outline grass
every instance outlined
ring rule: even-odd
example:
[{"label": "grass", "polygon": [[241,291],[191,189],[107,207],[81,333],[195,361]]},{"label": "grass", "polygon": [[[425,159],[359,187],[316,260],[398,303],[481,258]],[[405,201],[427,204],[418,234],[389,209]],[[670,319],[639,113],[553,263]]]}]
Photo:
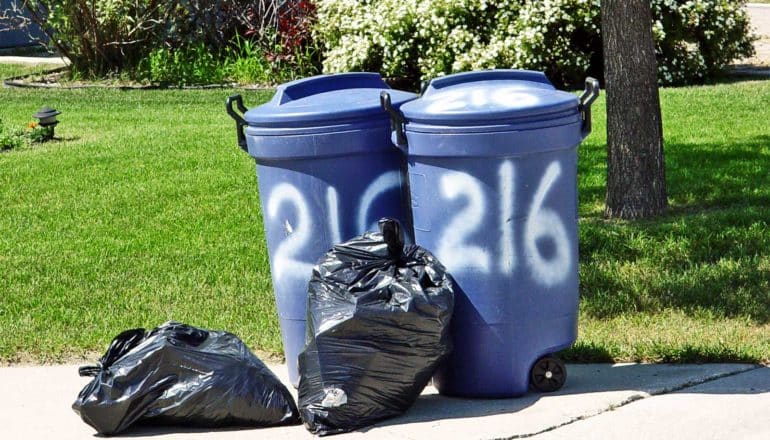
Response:
[{"label": "grass", "polygon": [[[602,216],[606,166],[604,120],[600,117],[593,135],[581,147],[579,168],[581,276],[581,335],[576,347],[566,355],[574,360],[593,357],[619,360],[716,361],[767,361],[770,357],[770,217],[770,134],[767,123],[770,113],[770,80],[690,88],[662,89],[662,99],[670,211],[664,218],[640,222],[605,221]],[[603,101],[599,101],[595,112],[604,115]]]},{"label": "grass", "polygon": [[[231,91],[10,90],[0,88],[0,118],[10,124],[24,124],[41,105],[52,105],[63,112],[57,134],[64,140],[0,155],[0,335],[0,361],[59,361],[103,350],[114,335],[125,328],[154,326],[170,318],[209,328],[225,328],[239,334],[248,344],[270,355],[281,352],[252,160],[235,146],[234,124],[224,112],[223,100]],[[671,212],[663,218],[638,222],[606,221],[601,217],[605,173],[604,100],[596,102],[594,132],[580,149],[581,276],[580,339],[564,357],[582,361],[770,361],[770,189],[770,80],[662,90]],[[242,92],[249,107],[268,99],[270,92]]]},{"label": "grass", "polygon": [[[226,328],[244,336],[251,345],[269,352],[279,352],[280,346],[254,176],[254,164],[235,144],[234,124],[224,113],[224,98],[229,91],[193,91],[121,92],[110,90],[0,90],[3,118],[7,123],[25,124],[36,110],[46,103],[63,111],[57,133],[65,141],[0,155],[0,333],[0,359],[55,361],[88,351],[100,350],[119,329],[156,325],[171,318],[210,327]],[[244,92],[248,104],[266,100],[270,93]]]},{"label": "grass", "polygon": [[0,80],[23,75],[35,74],[58,67],[53,65],[33,65],[11,64],[6,64],[0,63]]}]

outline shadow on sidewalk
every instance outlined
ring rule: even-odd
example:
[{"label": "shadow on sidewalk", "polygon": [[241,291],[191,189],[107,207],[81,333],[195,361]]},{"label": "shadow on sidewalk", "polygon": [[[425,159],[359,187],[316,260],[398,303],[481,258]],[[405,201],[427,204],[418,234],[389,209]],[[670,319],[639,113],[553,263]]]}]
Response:
[{"label": "shadow on sidewalk", "polygon": [[[770,368],[764,368],[751,364],[746,364],[744,369],[727,368],[725,364],[707,364],[701,365],[681,364],[568,364],[568,378],[564,388],[554,393],[544,394],[531,392],[522,397],[506,399],[474,399],[446,397],[435,394],[422,395],[411,409],[403,416],[380,423],[376,427],[399,425],[459,418],[471,418],[513,413],[523,410],[536,404],[540,399],[551,401],[555,408],[565,409],[563,403],[594,394],[613,392],[629,392],[628,397],[619,399],[617,404],[636,396],[656,395],[683,390],[693,387],[719,379],[725,379],[743,373],[761,374],[766,378],[764,386],[751,388],[729,387],[722,389],[710,389],[706,394],[757,394],[770,392]],[[542,411],[549,411],[548,406],[542,401]]]},{"label": "shadow on sidewalk", "polygon": [[210,433],[213,435],[218,433],[243,431],[253,433],[258,436],[259,429],[271,429],[269,428],[241,427],[231,428],[200,428],[177,426],[164,426],[142,425],[136,424],[124,432],[113,436],[103,436],[95,433],[92,437],[99,438],[139,438],[161,436],[165,436],[173,434],[201,434]]},{"label": "shadow on sidewalk", "polygon": [[[720,364],[568,364],[568,379],[564,388],[556,393],[543,394],[531,392],[521,397],[504,399],[472,399],[447,397],[437,394],[433,388],[429,388],[406,414],[354,432],[367,433],[370,429],[452,419],[477,418],[518,412],[530,408],[534,418],[547,412],[559,411],[566,412],[585,406],[585,402],[613,401],[612,405],[620,405],[645,397],[673,392],[704,394],[758,394],[770,392],[770,367],[752,365]],[[169,427],[148,425],[139,425],[115,437],[149,437],[179,433],[184,434],[194,434],[248,430],[258,436],[260,431],[251,427],[218,429],[204,428]],[[740,379],[750,375],[754,386],[746,386]],[[610,397],[601,393],[619,393]]]}]

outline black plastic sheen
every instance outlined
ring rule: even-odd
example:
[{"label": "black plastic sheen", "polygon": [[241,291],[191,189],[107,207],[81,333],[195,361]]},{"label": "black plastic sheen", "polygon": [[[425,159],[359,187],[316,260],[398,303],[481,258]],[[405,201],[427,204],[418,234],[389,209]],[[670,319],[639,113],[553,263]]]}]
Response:
[{"label": "black plastic sheen", "polygon": [[325,435],[351,431],[403,413],[415,402],[441,361],[452,350],[448,331],[454,303],[454,283],[442,264],[428,251],[418,246],[404,246],[403,234],[396,220],[384,219],[380,221],[380,233],[368,233],[336,246],[322,258],[314,268],[308,291],[307,346],[299,358],[299,400],[300,414],[308,430],[316,434]]},{"label": "black plastic sheen", "polygon": [[96,366],[80,367],[79,375],[95,377],[80,393],[72,408],[100,434],[111,435],[119,433],[137,423],[202,427],[246,426],[261,427],[299,423],[298,411],[290,393],[274,374],[233,334],[222,331],[209,331],[178,323],[170,322],[148,332],[143,329],[128,330],[117,336]]}]

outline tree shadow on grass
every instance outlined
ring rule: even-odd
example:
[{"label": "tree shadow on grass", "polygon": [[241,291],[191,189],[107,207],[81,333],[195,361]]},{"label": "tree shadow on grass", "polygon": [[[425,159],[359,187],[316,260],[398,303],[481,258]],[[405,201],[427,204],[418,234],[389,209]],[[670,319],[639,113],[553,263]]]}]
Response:
[{"label": "tree shadow on grass", "polygon": [[767,81],[770,77],[770,69],[764,66],[759,66],[747,64],[736,66],[738,70],[728,70],[706,83],[707,85],[720,84],[730,84],[754,81]]},{"label": "tree shadow on grass", "polygon": [[758,205],[766,205],[770,199],[770,135],[762,135],[726,145],[722,144],[675,144],[668,146],[666,154],[669,194],[672,204],[672,214],[707,208],[718,208],[733,205],[745,206]]},{"label": "tree shadow on grass", "polygon": [[[748,354],[728,347],[696,346],[688,343],[674,349],[664,349],[657,358],[657,362],[674,364],[701,363],[747,363],[751,364],[764,361]],[[567,362],[578,363],[612,363],[621,361],[628,362],[629,358],[621,359],[616,359],[608,349],[599,342],[578,340],[573,346],[559,353],[559,357]],[[630,359],[635,362],[641,362],[645,359]]]},{"label": "tree shadow on grass", "polygon": [[[588,311],[599,318],[640,311],[656,311],[664,308],[707,309],[725,316],[748,316],[761,323],[770,321],[770,180],[770,135],[763,135],[725,146],[720,144],[673,144],[667,146],[667,176],[671,208],[666,215],[652,220],[630,221],[607,221],[597,216],[584,219],[580,227],[581,295],[589,304]],[[581,199],[596,201],[604,196],[604,187],[582,188]]]},{"label": "tree shadow on grass", "polygon": [[[765,205],[770,201],[770,135],[761,135],[738,142],[722,143],[666,143],[666,174],[669,197],[671,204],[669,214],[685,213],[730,206]],[[602,177],[602,184],[584,185],[580,187],[580,198],[583,203],[603,203],[605,195],[606,187]],[[597,168],[604,170],[605,155],[592,150],[592,154],[581,157],[579,173],[586,174]]]}]

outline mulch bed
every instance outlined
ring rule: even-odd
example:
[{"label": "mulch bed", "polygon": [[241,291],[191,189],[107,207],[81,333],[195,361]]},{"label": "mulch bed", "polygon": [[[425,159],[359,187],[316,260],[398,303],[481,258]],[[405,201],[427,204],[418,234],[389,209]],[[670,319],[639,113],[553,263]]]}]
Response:
[{"label": "mulch bed", "polygon": [[137,82],[114,80],[88,81],[71,81],[66,79],[66,74],[68,67],[65,66],[33,74],[14,77],[3,80],[3,86],[10,88],[66,89],[103,88],[125,90],[183,89],[221,89],[234,88],[252,90],[270,89],[270,87],[258,85],[240,85],[235,83],[188,86],[168,86],[157,84],[145,84]]}]

